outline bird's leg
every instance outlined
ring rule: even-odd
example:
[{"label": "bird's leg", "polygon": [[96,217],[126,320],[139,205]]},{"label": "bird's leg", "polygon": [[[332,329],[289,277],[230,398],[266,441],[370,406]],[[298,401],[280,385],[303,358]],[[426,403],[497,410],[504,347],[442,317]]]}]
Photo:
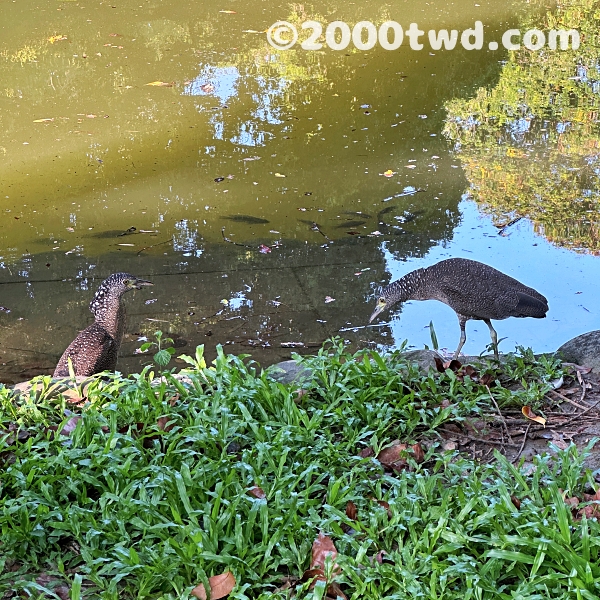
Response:
[{"label": "bird's leg", "polygon": [[463,346],[466,341],[466,333],[465,328],[468,318],[462,315],[457,315],[458,317],[461,333],[459,344],[454,354],[453,359],[457,359]]},{"label": "bird's leg", "polygon": [[490,331],[491,338],[494,350],[494,354],[497,361],[501,360],[499,359],[498,342],[497,333],[493,327],[489,319],[484,319],[484,321],[487,325]]}]

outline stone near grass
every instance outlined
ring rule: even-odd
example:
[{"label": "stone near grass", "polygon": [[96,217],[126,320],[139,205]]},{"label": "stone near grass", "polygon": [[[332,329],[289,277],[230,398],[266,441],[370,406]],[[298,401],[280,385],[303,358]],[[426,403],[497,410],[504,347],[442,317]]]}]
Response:
[{"label": "stone near grass", "polygon": [[285,384],[295,383],[298,384],[312,377],[312,372],[305,366],[293,360],[288,360],[272,365],[268,370],[269,376],[280,383]]},{"label": "stone near grass", "polygon": [[595,330],[578,336],[568,341],[557,349],[557,353],[563,361],[577,364],[586,367],[591,368],[593,372],[600,373],[600,330]]}]

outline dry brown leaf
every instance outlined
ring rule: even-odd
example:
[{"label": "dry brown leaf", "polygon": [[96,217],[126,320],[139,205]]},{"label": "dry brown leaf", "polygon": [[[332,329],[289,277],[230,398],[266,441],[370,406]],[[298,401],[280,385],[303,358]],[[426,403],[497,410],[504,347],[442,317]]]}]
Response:
[{"label": "dry brown leaf", "polygon": [[541,424],[541,425],[545,426],[546,420],[546,419],[533,413],[533,412],[529,406],[523,406],[522,409],[522,413],[526,418]]},{"label": "dry brown leaf", "polygon": [[394,440],[391,445],[383,449],[376,458],[385,466],[392,467],[392,466],[399,467],[401,462],[402,466],[407,466],[407,461],[403,456],[408,447],[408,445],[397,440]]},{"label": "dry brown leaf", "polygon": [[510,498],[513,505],[514,505],[517,510],[519,510],[521,506],[521,502],[516,496],[512,495],[511,496]]},{"label": "dry brown leaf", "polygon": [[163,416],[159,418],[158,417],[157,424],[158,428],[161,430],[169,432],[170,431],[174,428],[175,424],[174,422],[169,423],[169,422],[172,418],[172,416],[166,415],[168,416]]},{"label": "dry brown leaf", "polygon": [[253,496],[258,499],[266,499],[266,493],[260,487],[256,486],[254,486],[247,492],[252,496]]},{"label": "dry brown leaf", "polygon": [[366,447],[368,448],[364,448],[359,452],[359,456],[362,458],[367,458],[371,457],[375,455],[374,450],[370,447]]},{"label": "dry brown leaf", "polygon": [[[217,600],[226,596],[232,591],[236,584],[235,578],[231,572],[228,571],[222,574],[210,577],[208,581],[210,586],[210,596],[211,600]],[[208,600],[208,599],[205,587],[202,583],[192,589],[191,594],[201,600]]]},{"label": "dry brown leaf", "polygon": [[170,83],[166,82],[158,81],[154,81],[146,84],[144,85],[148,86],[167,87],[171,87],[175,84],[172,82]]},{"label": "dry brown leaf", "polygon": [[350,500],[347,504],[346,509],[346,513],[347,517],[353,521],[355,521],[357,517],[357,508],[355,504],[351,501]]},{"label": "dry brown leaf", "polygon": [[423,462],[425,458],[425,454],[423,449],[419,442],[415,444],[411,446],[414,456],[414,460],[419,464]]},{"label": "dry brown leaf", "polygon": [[318,568],[324,569],[326,558],[329,556],[334,563],[333,572],[337,574],[340,572],[340,567],[335,562],[337,555],[337,551],[330,537],[326,536],[321,531],[313,544],[312,551],[311,569]]}]

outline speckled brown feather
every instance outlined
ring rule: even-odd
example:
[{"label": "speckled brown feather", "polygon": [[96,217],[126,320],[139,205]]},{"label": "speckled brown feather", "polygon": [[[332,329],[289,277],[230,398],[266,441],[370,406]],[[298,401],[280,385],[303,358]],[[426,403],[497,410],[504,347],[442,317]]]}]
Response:
[{"label": "speckled brown feather", "polygon": [[126,314],[121,299],[123,294],[139,285],[151,285],[151,283],[137,278],[127,273],[117,273],[108,277],[99,287],[90,304],[90,309],[95,318],[95,322],[80,333],[64,352],[60,359],[54,372],[54,377],[66,377],[70,375],[68,364],[70,358],[76,376],[87,376],[107,370],[114,371],[116,367],[119,350],[125,328]]}]

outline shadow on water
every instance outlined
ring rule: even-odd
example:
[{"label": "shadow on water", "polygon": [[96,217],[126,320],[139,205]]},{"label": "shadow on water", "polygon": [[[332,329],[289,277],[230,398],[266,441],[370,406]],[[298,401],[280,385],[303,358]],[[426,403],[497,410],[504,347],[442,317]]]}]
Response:
[{"label": "shadow on water", "polygon": [[[349,237],[321,245],[287,241],[267,254],[226,243],[205,245],[200,258],[169,254],[152,254],[141,257],[114,253],[98,256],[92,262],[87,258],[70,255],[51,268],[46,266],[54,255],[37,255],[29,260],[27,278],[17,281],[1,271],[0,288],[3,300],[10,312],[0,314],[0,381],[12,383],[40,373],[51,373],[63,349],[92,319],[87,305],[99,283],[107,274],[125,269],[154,282],[154,287],[126,295],[128,331],[121,349],[119,369],[125,372],[139,371],[150,359],[135,353],[143,336],[153,338],[153,332],[160,329],[176,339],[177,354],[193,352],[195,345],[205,344],[208,358],[214,357],[216,344],[221,344],[234,353],[251,353],[254,359],[266,364],[289,358],[293,352],[315,351],[329,336],[340,335],[356,346],[387,343],[385,327],[377,326],[351,331],[339,331],[367,325],[374,290],[386,279],[380,237]],[[422,236],[411,235],[390,240],[390,248],[400,256],[424,256],[434,243]],[[437,235],[450,234],[457,215],[453,212]]]}]

